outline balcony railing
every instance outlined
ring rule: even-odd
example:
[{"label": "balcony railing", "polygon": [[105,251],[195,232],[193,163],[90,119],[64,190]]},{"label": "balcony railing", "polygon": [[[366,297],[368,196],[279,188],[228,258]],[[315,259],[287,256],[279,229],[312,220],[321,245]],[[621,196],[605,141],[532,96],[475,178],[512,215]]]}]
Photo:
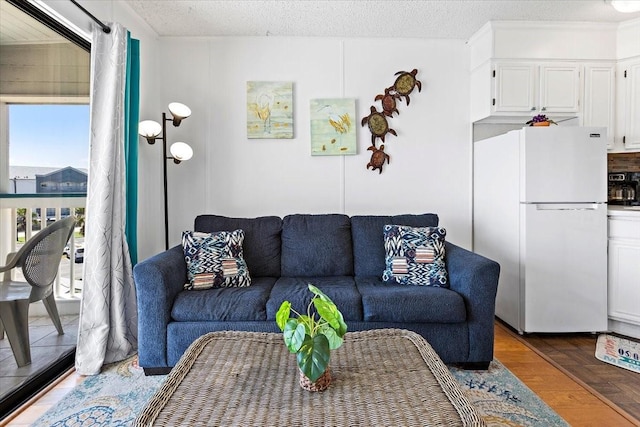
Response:
[{"label": "balcony railing", "polygon": [[[44,227],[54,221],[69,215],[74,215],[76,208],[84,208],[86,204],[86,194],[47,195],[33,194],[0,194],[0,265],[4,265],[8,254],[17,251],[22,244]],[[54,294],[57,301],[79,301],[82,288],[82,269],[85,262],[76,262],[75,256],[77,247],[83,247],[84,237],[80,235],[80,227],[77,227],[68,244],[68,257],[62,257],[54,286]],[[18,209],[26,209],[24,227],[18,225]],[[12,271],[12,280],[22,280],[21,272],[18,268]],[[36,215],[39,210],[40,215]]]}]

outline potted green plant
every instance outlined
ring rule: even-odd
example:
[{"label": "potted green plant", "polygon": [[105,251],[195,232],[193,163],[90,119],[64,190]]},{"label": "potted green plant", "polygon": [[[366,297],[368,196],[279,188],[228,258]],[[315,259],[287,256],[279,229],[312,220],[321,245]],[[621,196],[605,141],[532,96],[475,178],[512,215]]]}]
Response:
[{"label": "potted green plant", "polygon": [[[301,375],[300,383],[303,388],[313,391],[320,391],[325,389],[329,386],[330,380],[329,364],[331,351],[340,347],[343,342],[343,337],[348,330],[342,314],[332,300],[319,289],[310,283],[307,288],[314,294],[307,308],[306,315],[293,310],[289,301],[284,301],[276,314],[276,322],[284,336],[284,342],[291,353],[296,354],[297,362]],[[312,307],[316,309],[312,313]]]}]

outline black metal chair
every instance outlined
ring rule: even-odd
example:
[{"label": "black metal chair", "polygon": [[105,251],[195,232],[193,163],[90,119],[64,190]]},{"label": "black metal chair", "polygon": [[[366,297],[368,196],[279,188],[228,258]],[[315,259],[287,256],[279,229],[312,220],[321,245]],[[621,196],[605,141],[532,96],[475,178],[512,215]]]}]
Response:
[{"label": "black metal chair", "polygon": [[[64,247],[74,231],[75,218],[71,216],[64,219],[56,221],[39,232],[25,243],[20,250],[7,256],[7,265],[0,267],[0,272],[4,272],[4,276],[0,283],[0,338],[4,337],[5,330],[17,364],[20,368],[31,363],[28,321],[29,304],[33,302],[42,301],[59,334],[63,335],[63,331],[53,293],[53,283],[57,274]],[[26,282],[11,281],[11,269],[21,267]]]}]

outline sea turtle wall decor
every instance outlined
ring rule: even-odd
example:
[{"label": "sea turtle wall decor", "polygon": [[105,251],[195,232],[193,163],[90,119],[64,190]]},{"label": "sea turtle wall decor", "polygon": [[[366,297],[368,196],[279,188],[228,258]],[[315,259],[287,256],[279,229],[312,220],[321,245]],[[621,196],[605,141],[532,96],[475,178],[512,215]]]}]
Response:
[{"label": "sea turtle wall decor", "polygon": [[379,138],[384,144],[386,134],[389,133],[397,136],[396,131],[389,126],[388,118],[393,118],[393,113],[400,114],[397,101],[404,99],[408,107],[410,100],[410,95],[416,87],[421,93],[422,83],[416,78],[418,71],[416,68],[409,72],[405,71],[398,71],[393,76],[397,76],[392,86],[385,88],[383,94],[376,95],[374,101],[381,101],[382,111],[380,113],[375,106],[370,106],[370,114],[361,120],[361,126],[368,125],[371,135],[371,145],[367,150],[373,151],[370,162],[367,165],[367,169],[372,168],[372,170],[378,169],[380,174],[385,161],[389,164],[390,156],[384,152],[385,147],[382,143],[378,149],[376,146],[376,139]]},{"label": "sea turtle wall decor", "polygon": [[410,101],[409,95],[417,85],[418,89],[418,92],[421,92],[421,82],[416,79],[417,69],[413,69],[411,72],[401,71],[394,74],[398,76],[395,81],[392,87],[397,94],[401,97],[404,96],[408,107]]},{"label": "sea turtle wall decor", "polygon": [[386,88],[384,94],[380,94],[375,97],[375,101],[381,100],[383,111],[384,114],[389,117],[392,117],[394,112],[399,114],[399,110],[397,108],[397,104],[396,99],[401,99],[401,96],[394,90],[392,85],[392,87]]},{"label": "sea turtle wall decor", "polygon": [[384,143],[385,139],[385,135],[388,133],[398,136],[395,130],[389,127],[387,119],[384,114],[378,112],[375,106],[370,106],[370,114],[362,119],[361,124],[363,126],[367,124],[372,135],[371,138],[372,144],[375,148],[375,139],[380,138]]},{"label": "sea turtle wall decor", "polygon": [[385,162],[390,163],[390,156],[383,151],[385,147],[382,143],[379,149],[375,147],[375,145],[368,147],[368,150],[373,151],[370,161],[367,165],[367,169],[372,168],[372,171],[379,170],[379,174],[383,173],[382,172],[382,168]]}]

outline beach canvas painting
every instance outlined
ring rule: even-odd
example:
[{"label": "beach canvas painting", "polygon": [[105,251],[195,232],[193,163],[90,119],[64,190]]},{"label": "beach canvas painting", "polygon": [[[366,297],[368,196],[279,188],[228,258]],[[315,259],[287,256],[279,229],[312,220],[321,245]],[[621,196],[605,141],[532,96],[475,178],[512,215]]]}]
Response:
[{"label": "beach canvas painting", "polygon": [[251,139],[293,139],[293,82],[271,82],[247,81],[247,137]]},{"label": "beach canvas painting", "polygon": [[355,115],[356,106],[355,99],[341,98],[337,99],[314,99],[310,101],[311,155],[350,155],[357,154]]}]

